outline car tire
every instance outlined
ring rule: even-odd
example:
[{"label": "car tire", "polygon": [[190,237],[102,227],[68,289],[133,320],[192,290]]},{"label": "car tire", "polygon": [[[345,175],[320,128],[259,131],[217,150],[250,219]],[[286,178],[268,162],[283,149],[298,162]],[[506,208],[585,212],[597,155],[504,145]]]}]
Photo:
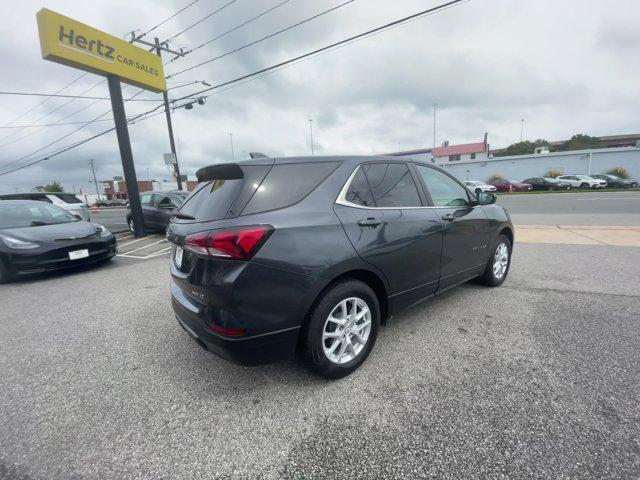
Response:
[{"label": "car tire", "polygon": [[588,189],[589,188],[589,184],[587,183],[581,183],[580,188],[584,189]]},{"label": "car tire", "polygon": [[554,186],[550,186],[546,189],[549,191],[554,191],[555,189],[555,187]]},{"label": "car tire", "polygon": [[[305,363],[312,369],[323,377],[331,379],[341,378],[355,371],[367,358],[376,342],[380,321],[380,311],[377,298],[372,289],[362,282],[352,279],[348,279],[332,285],[321,294],[310,311],[302,336],[302,352]],[[363,317],[357,320],[350,315],[354,310]],[[341,325],[331,319],[347,322]],[[364,338],[364,344],[356,340]]]},{"label": "car tire", "polygon": [[[500,234],[496,239],[483,274],[479,277],[480,283],[492,287],[496,287],[502,284],[508,275],[511,263],[512,244],[505,235]],[[504,262],[504,248],[506,248],[507,257],[506,258],[506,265]],[[499,261],[502,266],[501,270],[496,265]]]},{"label": "car tire", "polygon": [[135,233],[134,223],[132,218],[129,218],[127,221],[128,226],[130,231],[133,233]]}]

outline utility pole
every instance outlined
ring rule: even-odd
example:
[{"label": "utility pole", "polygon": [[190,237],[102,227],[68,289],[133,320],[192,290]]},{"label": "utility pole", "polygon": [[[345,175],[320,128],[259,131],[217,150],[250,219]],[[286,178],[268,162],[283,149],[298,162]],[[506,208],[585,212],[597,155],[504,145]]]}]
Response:
[{"label": "utility pole", "polygon": [[311,151],[311,156],[314,156],[314,150],[313,131],[313,120],[309,118],[310,132]]},{"label": "utility pole", "polygon": [[[175,144],[171,119],[171,114],[169,106],[168,96],[166,91],[163,91],[163,98],[170,142],[171,152],[174,156],[175,160],[174,166],[178,189],[182,191],[182,184],[181,180],[177,154]],[[161,57],[161,51],[165,51],[174,55],[181,57],[188,53],[183,50],[177,51],[167,48],[169,47],[159,41],[158,37],[155,37],[153,44],[133,35],[132,34],[131,42],[137,42],[154,48],[157,55]]]},{"label": "utility pole", "polygon": [[90,159],[91,168],[92,168],[93,177],[95,185],[97,195],[99,200],[101,199],[100,194],[98,187],[98,183],[96,177],[94,165],[94,159]]},{"label": "utility pole", "polygon": [[233,142],[233,134],[231,133],[229,133],[230,140],[230,144],[232,157],[232,161],[236,162],[235,161],[235,158]]},{"label": "utility pole", "polygon": [[433,107],[433,148],[437,147],[436,146],[436,112],[438,104],[434,102]]}]

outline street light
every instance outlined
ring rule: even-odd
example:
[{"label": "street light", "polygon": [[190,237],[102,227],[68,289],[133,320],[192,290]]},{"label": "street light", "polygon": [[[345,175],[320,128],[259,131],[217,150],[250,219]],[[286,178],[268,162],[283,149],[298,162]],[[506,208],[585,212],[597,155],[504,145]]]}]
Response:
[{"label": "street light", "polygon": [[314,156],[314,152],[313,135],[313,120],[311,119],[309,119],[310,133],[311,151],[311,156]]}]

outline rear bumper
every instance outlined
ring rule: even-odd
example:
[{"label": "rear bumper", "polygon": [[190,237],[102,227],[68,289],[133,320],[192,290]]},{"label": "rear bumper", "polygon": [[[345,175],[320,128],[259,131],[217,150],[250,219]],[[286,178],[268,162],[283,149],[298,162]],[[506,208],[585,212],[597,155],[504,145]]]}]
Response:
[{"label": "rear bumper", "polygon": [[207,325],[205,307],[184,294],[180,288],[173,281],[171,284],[172,304],[177,320],[186,332],[203,348],[231,362],[243,365],[252,366],[276,362],[294,357],[300,327],[298,326],[272,332],[246,337],[239,337],[223,335],[216,333]]}]

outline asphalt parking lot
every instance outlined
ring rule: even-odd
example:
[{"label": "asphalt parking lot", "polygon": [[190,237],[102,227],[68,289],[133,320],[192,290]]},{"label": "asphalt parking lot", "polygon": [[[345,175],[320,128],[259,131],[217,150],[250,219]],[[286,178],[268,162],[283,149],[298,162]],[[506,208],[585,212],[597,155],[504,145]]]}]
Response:
[{"label": "asphalt parking lot", "polygon": [[409,478],[638,478],[640,474],[640,285],[637,278],[640,248],[597,245],[559,245],[517,244],[512,271],[504,286],[493,290],[470,282],[395,318],[381,333],[373,353],[361,369],[340,381],[325,381],[309,373],[298,361],[252,368],[234,366],[200,349],[173,319],[169,300],[167,255],[141,259],[119,257],[100,267],[22,281],[0,287],[3,312],[0,324],[0,479],[151,479],[236,478],[240,479]]}]

